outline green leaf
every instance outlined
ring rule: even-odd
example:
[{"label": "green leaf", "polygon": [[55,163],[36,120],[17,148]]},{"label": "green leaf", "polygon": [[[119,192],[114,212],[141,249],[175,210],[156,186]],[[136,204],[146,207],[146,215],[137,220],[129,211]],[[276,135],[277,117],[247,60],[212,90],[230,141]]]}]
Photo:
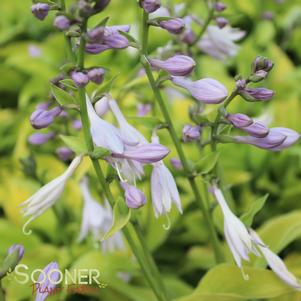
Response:
[{"label": "green leaf", "polygon": [[102,239],[102,241],[106,240],[107,239],[123,228],[129,222],[131,215],[131,211],[126,205],[123,199],[124,198],[119,197],[114,205],[113,212],[113,221],[111,227],[107,233],[106,233]]},{"label": "green leaf", "polygon": [[138,41],[136,39],[126,32],[119,30],[118,32],[122,35],[128,39],[128,41],[133,43],[137,45],[139,45]]},{"label": "green leaf", "polygon": [[62,106],[64,105],[76,103],[75,99],[69,93],[58,87],[52,84],[51,85],[51,91],[57,102]]},{"label": "green leaf", "polygon": [[84,141],[81,138],[73,136],[68,136],[60,135],[60,137],[67,146],[77,154],[79,155],[80,154],[86,153],[87,151]]},{"label": "green leaf", "polygon": [[220,154],[220,152],[213,152],[215,153],[211,153],[205,156],[194,165],[195,170],[199,173],[204,174],[206,174],[210,172],[215,166],[219,158]]},{"label": "green leaf", "polygon": [[92,97],[92,102],[94,103],[102,97],[104,93],[110,92],[111,89],[118,76],[119,75],[116,75],[109,80],[103,84],[93,92]]},{"label": "green leaf", "polygon": [[101,159],[110,155],[111,154],[109,150],[101,147],[96,147],[93,152],[90,152],[88,153],[91,158],[96,159]]},{"label": "green leaf", "polygon": [[250,227],[256,214],[262,209],[268,197],[268,194],[266,194],[266,195],[254,201],[251,205],[248,211],[245,213],[240,217],[241,221],[247,226]]},{"label": "green leaf", "polygon": [[77,88],[73,81],[70,79],[64,79],[59,82],[61,83],[67,87],[73,90],[77,90]]}]

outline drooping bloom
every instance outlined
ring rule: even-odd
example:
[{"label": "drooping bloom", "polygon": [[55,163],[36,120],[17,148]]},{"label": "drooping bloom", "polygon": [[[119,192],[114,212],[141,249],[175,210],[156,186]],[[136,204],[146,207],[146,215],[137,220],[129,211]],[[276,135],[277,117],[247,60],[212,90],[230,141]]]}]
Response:
[{"label": "drooping bloom", "polygon": [[180,18],[172,18],[174,19],[164,20],[159,22],[159,26],[164,29],[165,29],[169,32],[173,34],[179,34],[182,32],[183,32],[185,25],[184,21]]},{"label": "drooping bloom", "polygon": [[206,33],[204,35],[198,44],[201,50],[207,54],[215,58],[220,60],[224,60],[228,58],[228,57],[232,57],[236,55],[240,47],[233,43],[244,37],[245,33],[244,31],[227,26],[221,29],[217,26],[208,26]]},{"label": "drooping bloom", "polygon": [[193,97],[199,101],[210,104],[215,104],[220,103],[226,99],[228,94],[226,87],[216,80],[209,78],[205,78],[194,82],[188,79],[181,77],[172,77],[173,83],[186,89],[190,92]]},{"label": "drooping bloom", "polygon": [[257,245],[258,248],[266,260],[269,266],[272,270],[279,278],[290,286],[297,290],[301,290],[301,286],[299,282],[295,276],[289,271],[284,263],[280,257],[269,249],[260,238],[256,232],[252,230],[250,230],[252,239],[254,240]]},{"label": "drooping bloom", "polygon": [[200,137],[200,133],[201,129],[200,126],[196,126],[186,125],[183,128],[182,133],[183,137],[183,141],[186,142],[190,142],[196,140],[198,140]]},{"label": "drooping bloom", "polygon": [[90,122],[90,130],[93,141],[95,145],[106,148],[112,152],[118,154],[122,154],[124,151],[124,144],[121,137],[120,131],[115,127],[98,116],[95,111],[92,105],[88,96],[86,98],[87,109],[88,111],[88,115]]},{"label": "drooping bloom", "polygon": [[48,133],[44,133],[46,134],[40,133],[35,133],[29,136],[28,138],[28,142],[33,145],[40,145],[44,144],[55,137],[55,133],[54,132],[50,132]]},{"label": "drooping bloom", "polygon": [[298,141],[300,134],[291,129],[278,127],[276,128],[271,128],[268,135],[262,138],[260,138],[249,136],[235,136],[234,138],[237,143],[249,144],[265,149],[273,151],[279,151],[289,147]]},{"label": "drooping bloom", "polygon": [[41,188],[33,195],[28,199],[19,205],[23,208],[21,211],[24,217],[30,217],[28,221],[24,224],[23,228],[23,232],[30,235],[31,231],[26,231],[27,225],[55,204],[55,203],[60,197],[64,190],[67,181],[73,174],[76,169],[79,165],[82,159],[82,156],[77,156],[71,163],[65,172],[60,176],[56,178]]},{"label": "drooping bloom", "polygon": [[57,16],[54,21],[54,26],[58,29],[62,31],[68,30],[70,28],[71,24],[70,20],[65,16],[61,15],[62,16]]},{"label": "drooping bloom", "polygon": [[[234,258],[237,265],[243,272],[242,260],[249,261],[249,254],[252,253],[258,255],[258,251],[254,248],[254,244],[250,235],[246,227],[239,218],[234,215],[228,206],[221,190],[214,184],[211,189],[211,193],[212,192],[222,211],[224,219],[224,232],[225,238]],[[244,275],[244,278],[247,278],[247,275]]]},{"label": "drooping bloom", "polygon": [[53,290],[55,290],[56,285],[60,277],[59,267],[57,262],[52,262],[46,266],[40,274],[37,282],[35,285],[35,301],[42,301],[46,300],[47,297],[52,294]]},{"label": "drooping bloom", "polygon": [[140,5],[147,13],[151,13],[155,11],[159,8],[160,8],[161,4],[161,1],[159,0],[140,0]]},{"label": "drooping bloom", "polygon": [[48,111],[43,109],[38,109],[34,111],[31,115],[30,120],[31,125],[36,129],[39,129],[46,128],[53,123],[55,117],[56,117],[61,113],[62,109],[61,107],[56,107]]},{"label": "drooping bloom", "polygon": [[151,66],[155,68],[162,69],[168,72],[172,75],[177,76],[185,76],[191,73],[194,68],[196,64],[194,60],[188,56],[182,55],[176,55],[172,57],[171,57],[166,60],[153,59],[149,59]]},{"label": "drooping bloom", "polygon": [[142,206],[146,204],[146,198],[143,192],[134,186],[129,184],[125,182],[121,182],[121,187],[124,189],[125,193],[125,200],[128,207],[134,209],[140,208]]},{"label": "drooping bloom", "polygon": [[44,20],[48,14],[50,9],[50,6],[48,4],[44,3],[37,3],[31,6],[31,10],[33,15],[40,20]]}]

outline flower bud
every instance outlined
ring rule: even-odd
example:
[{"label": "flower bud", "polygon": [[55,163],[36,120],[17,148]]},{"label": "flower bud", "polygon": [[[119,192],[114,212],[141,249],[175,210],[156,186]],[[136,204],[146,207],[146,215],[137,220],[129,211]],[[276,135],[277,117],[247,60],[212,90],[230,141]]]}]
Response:
[{"label": "flower bud", "polygon": [[129,46],[129,42],[128,42],[127,38],[122,35],[117,31],[112,30],[110,34],[104,36],[104,44],[110,48],[115,49],[121,49],[125,48]]},{"label": "flower bud", "polygon": [[151,13],[155,11],[160,8],[161,4],[161,1],[159,0],[140,0],[140,5],[147,13]]},{"label": "flower bud", "polygon": [[184,88],[188,90],[194,98],[201,102],[211,104],[215,104],[220,103],[226,99],[228,95],[227,89],[219,82],[215,80],[210,78],[206,78],[193,82],[185,78],[181,77],[172,77],[173,83]]},{"label": "flower bud", "polygon": [[229,24],[229,22],[226,18],[222,17],[218,17],[215,19],[217,26],[221,29],[225,27],[225,26]]},{"label": "flower bud", "polygon": [[51,139],[55,137],[55,134],[52,132],[50,132],[46,134],[38,133],[36,133],[29,136],[28,141],[30,144],[35,145],[40,145],[44,144],[50,140]]},{"label": "flower bud", "polygon": [[140,117],[146,116],[151,110],[152,109],[152,105],[148,103],[146,104],[142,103],[138,103],[137,108],[137,116]]},{"label": "flower bud", "polygon": [[196,64],[194,60],[191,58],[187,56],[183,55],[176,55],[164,61],[163,60],[155,59],[149,59],[149,62],[151,66],[155,68],[162,69],[168,72],[172,75],[177,76],[185,76],[191,73],[194,68]]},{"label": "flower bud", "polygon": [[234,127],[239,128],[250,126],[253,122],[253,119],[248,116],[244,114],[239,113],[237,114],[227,114],[226,119],[230,121],[233,125]]},{"label": "flower bud", "polygon": [[60,160],[64,161],[68,161],[73,159],[74,157],[74,152],[70,149],[67,147],[59,147],[61,148],[57,148],[56,153]]},{"label": "flower bud", "polygon": [[122,182],[121,185],[125,192],[125,200],[128,207],[133,209],[137,209],[146,204],[146,198],[143,192],[135,187],[135,186],[130,185],[125,182]]},{"label": "flower bud", "polygon": [[250,135],[254,137],[262,138],[268,135],[269,131],[269,130],[265,125],[258,122],[255,122],[250,125],[249,126],[240,128],[240,129],[244,131]]},{"label": "flower bud", "polygon": [[65,16],[61,15],[62,16],[57,16],[54,21],[54,26],[58,29],[62,31],[68,30],[70,27],[71,23],[69,19]]},{"label": "flower bud", "polygon": [[105,9],[108,4],[109,4],[111,0],[97,0],[94,6],[94,13],[97,13]]},{"label": "flower bud", "polygon": [[48,14],[50,9],[50,6],[48,4],[44,3],[38,3],[31,6],[31,11],[34,16],[40,20],[44,20]]},{"label": "flower bud", "polygon": [[103,52],[111,48],[107,45],[95,43],[89,43],[87,44],[85,49],[87,53],[92,54],[98,54]]},{"label": "flower bud", "polygon": [[273,62],[268,59],[269,58],[259,56],[253,61],[252,66],[252,72],[255,73],[260,70],[262,70],[268,72],[273,68]]},{"label": "flower bud", "polygon": [[170,161],[171,165],[176,169],[178,170],[182,170],[183,168],[182,162],[178,159],[176,158],[171,158]]},{"label": "flower bud", "polygon": [[33,112],[30,118],[30,122],[32,126],[36,129],[39,129],[46,128],[53,123],[55,117],[59,115],[60,114],[62,110],[61,107],[56,107],[49,111],[48,111],[41,109],[39,109]]},{"label": "flower bud", "polygon": [[186,29],[188,30],[185,30],[181,37],[181,40],[185,43],[189,45],[192,45],[196,39],[196,35],[195,34],[191,29]]},{"label": "flower bud", "polygon": [[82,124],[81,120],[77,119],[72,122],[72,127],[76,130],[81,130],[82,128]]},{"label": "flower bud", "polygon": [[86,0],[79,0],[77,4],[78,10],[79,10],[79,14],[84,17],[88,17],[94,14],[94,11],[92,3],[90,3]]},{"label": "flower bud", "polygon": [[198,140],[200,138],[200,134],[201,128],[198,126],[185,125],[183,128],[182,133],[183,137],[182,137],[184,142],[190,142],[196,140]]},{"label": "flower bud", "polygon": [[25,250],[23,246],[18,244],[13,244],[8,250],[7,252],[9,255],[15,252],[16,252],[19,262],[23,257]]},{"label": "flower bud", "polygon": [[87,85],[89,81],[89,77],[85,74],[86,73],[80,72],[75,71],[71,73],[71,78],[75,84],[75,85],[79,87],[83,87]]},{"label": "flower bud", "polygon": [[225,10],[227,7],[224,3],[220,2],[216,2],[214,7],[217,12],[221,12]]},{"label": "flower bud", "polygon": [[102,98],[96,102],[95,106],[95,110],[98,116],[101,117],[107,113],[110,108],[109,105],[109,99],[106,97],[104,97]]},{"label": "flower bud", "polygon": [[96,27],[89,31],[88,32],[87,34],[88,40],[91,43],[101,43],[103,41],[105,30],[105,28],[101,26],[97,27]]},{"label": "flower bud", "polygon": [[247,88],[240,90],[239,93],[245,100],[252,102],[263,101],[267,101],[271,99],[274,95],[274,92],[271,90],[264,88]]},{"label": "flower bud", "polygon": [[175,18],[167,20],[163,21],[160,21],[159,24],[160,27],[167,30],[169,32],[173,34],[180,34],[184,29],[185,25],[184,21],[180,18]]},{"label": "flower bud", "polygon": [[247,84],[245,79],[239,79],[237,80],[236,81],[236,87],[239,89],[245,89]]},{"label": "flower bud", "polygon": [[259,82],[266,78],[268,74],[269,73],[263,70],[259,70],[257,71],[249,77],[249,80],[254,83]]},{"label": "flower bud", "polygon": [[97,84],[101,84],[103,82],[105,71],[103,68],[93,68],[88,71],[87,75],[90,81],[91,81]]}]

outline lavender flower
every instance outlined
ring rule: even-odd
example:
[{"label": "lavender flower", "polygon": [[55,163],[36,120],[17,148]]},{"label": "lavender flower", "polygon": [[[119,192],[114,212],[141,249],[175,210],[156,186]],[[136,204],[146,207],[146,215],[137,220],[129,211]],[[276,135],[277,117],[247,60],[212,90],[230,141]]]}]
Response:
[{"label": "lavender flower", "polygon": [[75,84],[75,85],[79,87],[83,87],[87,85],[89,81],[89,78],[85,73],[81,72],[75,71],[71,73],[71,78]]},{"label": "lavender flower", "polygon": [[38,280],[36,284],[35,292],[36,294],[35,301],[44,301],[51,293],[55,288],[56,284],[60,277],[59,267],[57,262],[50,262],[52,263],[48,264],[40,274]]},{"label": "lavender flower", "polygon": [[60,197],[64,190],[66,182],[72,175],[76,169],[79,165],[82,159],[82,156],[77,156],[71,163],[65,172],[60,176],[56,178],[44,186],[28,199],[22,203],[21,202],[23,216],[26,217],[30,216],[29,220],[24,224],[23,229],[24,234],[29,235],[31,231],[26,232],[27,225],[55,204],[55,203]]},{"label": "lavender flower", "polygon": [[125,193],[125,200],[128,207],[134,209],[140,208],[142,206],[146,204],[146,198],[143,192],[135,187],[135,186],[130,185],[125,182],[121,182],[121,187],[124,189]]},{"label": "lavender flower", "polygon": [[187,56],[183,55],[176,55],[172,57],[171,57],[164,61],[163,60],[155,59],[149,59],[149,63],[150,63],[152,67],[162,69],[168,72],[172,75],[177,76],[185,76],[191,73],[194,68],[196,64],[194,60],[191,58]]},{"label": "lavender flower", "polygon": [[250,135],[254,137],[262,138],[267,136],[269,132],[269,130],[264,124],[257,122],[255,122],[250,125],[245,127],[243,127],[239,128],[244,131]]},{"label": "lavender flower", "polygon": [[39,129],[46,128],[53,123],[55,117],[56,117],[61,113],[62,109],[61,107],[56,107],[51,110],[48,111],[43,109],[38,109],[31,114],[30,121],[31,125],[36,129]]},{"label": "lavender flower", "polygon": [[60,160],[64,161],[68,161],[72,159],[73,159],[74,155],[74,153],[70,148],[66,147],[61,147],[56,150],[56,153]]},{"label": "lavender flower", "polygon": [[220,2],[216,2],[214,7],[217,12],[221,12],[225,10],[227,7],[224,3]]},{"label": "lavender flower", "polygon": [[91,81],[97,84],[101,84],[103,82],[105,71],[103,68],[93,68],[88,71],[87,75],[90,81]]},{"label": "lavender flower", "polygon": [[105,27],[101,26],[97,27],[96,27],[88,31],[87,35],[89,44],[90,43],[102,43],[104,37],[105,31]]},{"label": "lavender flower", "polygon": [[35,145],[40,145],[44,144],[55,137],[55,133],[54,132],[50,132],[45,134],[39,133],[35,133],[29,136],[28,141],[30,144]]},{"label": "lavender flower", "polygon": [[175,18],[171,19],[162,21],[159,22],[159,26],[164,29],[165,29],[169,32],[173,34],[179,34],[182,32],[183,32],[185,25],[184,21],[180,18]]},{"label": "lavender flower", "polygon": [[186,89],[191,93],[193,97],[202,102],[210,104],[215,104],[220,103],[226,99],[228,92],[226,88],[219,82],[213,79],[209,78],[202,79],[194,82],[182,77],[172,77],[172,81],[173,83]]},{"label": "lavender flower", "polygon": [[40,20],[44,20],[48,14],[50,9],[50,6],[48,4],[44,3],[38,3],[31,6],[31,11],[34,16]]},{"label": "lavender flower", "polygon": [[161,1],[159,0],[140,0],[140,5],[147,13],[151,13],[155,11],[159,8],[160,8],[161,4]]},{"label": "lavender flower", "polygon": [[239,113],[237,114],[227,114],[226,118],[237,128],[240,128],[249,126],[253,123],[253,119],[248,116],[244,114]]},{"label": "lavender flower", "polygon": [[201,130],[200,126],[197,126],[185,125],[183,128],[182,132],[183,136],[183,141],[186,142],[190,142],[196,140],[198,140],[200,137],[200,130]]},{"label": "lavender flower", "polygon": [[95,103],[95,110],[98,116],[101,117],[105,115],[109,110],[110,108],[109,104],[109,100],[108,97],[103,97]]},{"label": "lavender flower", "polygon": [[68,30],[70,28],[71,24],[70,20],[65,16],[61,15],[62,16],[57,16],[54,21],[54,26],[58,29],[62,31]]},{"label": "lavender flower", "polygon": [[244,88],[246,89],[239,90],[239,94],[246,100],[251,102],[262,101],[267,101],[271,99],[274,95],[274,92],[271,90],[264,88]]},{"label": "lavender flower", "polygon": [[104,44],[108,46],[109,48],[114,49],[121,49],[125,48],[129,46],[129,42],[128,42],[127,38],[122,35],[117,31],[111,29],[107,29],[105,33],[104,40]]}]

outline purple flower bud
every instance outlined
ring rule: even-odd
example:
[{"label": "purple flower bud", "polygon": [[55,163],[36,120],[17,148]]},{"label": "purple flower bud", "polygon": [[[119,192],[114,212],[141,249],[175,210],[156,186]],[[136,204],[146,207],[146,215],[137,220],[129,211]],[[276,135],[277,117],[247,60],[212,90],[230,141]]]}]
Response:
[{"label": "purple flower bud", "polygon": [[95,110],[98,116],[101,117],[107,113],[110,108],[109,103],[109,99],[106,97],[104,97],[102,98],[96,102],[95,106]]},{"label": "purple flower bud", "polygon": [[85,73],[81,72],[77,72],[75,71],[71,73],[71,78],[74,82],[76,86],[81,87],[83,87],[87,85],[89,81],[89,78]]},{"label": "purple flower bud", "polygon": [[266,78],[268,74],[269,73],[263,70],[259,70],[257,71],[249,77],[249,80],[254,83],[259,82]]},{"label": "purple flower bud", "polygon": [[95,43],[89,43],[87,44],[85,49],[87,53],[92,54],[98,54],[103,52],[111,48],[108,45]]},{"label": "purple flower bud", "polygon": [[183,136],[183,141],[186,142],[190,142],[196,140],[198,140],[200,138],[200,134],[201,128],[198,126],[185,125],[183,128],[182,132]]},{"label": "purple flower bud", "polygon": [[152,105],[148,103],[149,104],[138,103],[137,108],[137,116],[140,117],[146,116],[151,110],[152,109]]},{"label": "purple flower bud", "polygon": [[264,125],[258,122],[254,122],[254,123],[246,127],[241,127],[240,129],[244,131],[254,137],[262,138],[268,135],[269,131],[269,129]]},{"label": "purple flower bud", "polygon": [[172,77],[173,83],[184,88],[188,90],[194,98],[202,102],[210,104],[215,104],[220,103],[226,99],[228,95],[227,89],[219,82],[215,80],[210,78],[206,78],[193,82],[185,78],[181,77]]},{"label": "purple flower bud", "polygon": [[49,111],[48,111],[41,109],[39,109],[33,112],[30,118],[30,122],[32,126],[36,129],[39,129],[46,128],[53,123],[55,117],[59,115],[60,114],[62,110],[61,107],[56,107]]},{"label": "purple flower bud", "polygon": [[221,29],[225,27],[225,26],[229,24],[229,22],[226,18],[222,17],[218,17],[215,19],[217,26]]},{"label": "purple flower bud", "polygon": [[50,9],[50,6],[48,4],[44,3],[38,3],[31,6],[31,11],[34,16],[40,20],[44,20],[48,14]]},{"label": "purple flower bud", "polygon": [[272,61],[265,57],[258,56],[253,62],[252,65],[252,72],[254,73],[260,70],[262,70],[268,72],[272,69],[274,65]]},{"label": "purple flower bud", "polygon": [[125,48],[129,46],[129,42],[128,42],[127,38],[122,35],[117,31],[111,31],[109,34],[104,36],[104,44],[113,49],[121,49]]},{"label": "purple flower bud", "polygon": [[74,158],[74,152],[70,149],[67,147],[59,147],[61,148],[57,148],[56,153],[60,160],[64,161],[68,161]]},{"label": "purple flower bud", "polygon": [[97,84],[101,84],[103,82],[105,71],[103,68],[93,68],[88,71],[87,75],[90,81],[91,81]]},{"label": "purple flower bud", "polygon": [[187,29],[187,31],[186,29],[182,35],[181,40],[185,43],[189,45],[192,45],[196,39],[196,35],[195,34],[191,29]]},{"label": "purple flower bud", "polygon": [[248,116],[247,115],[238,113],[239,114],[227,114],[226,118],[232,123],[234,127],[239,128],[250,126],[253,122],[253,119]]},{"label": "purple flower bud", "polygon": [[94,6],[94,12],[97,13],[105,9],[106,7],[110,2],[110,0],[100,0],[96,1],[96,2]]},{"label": "purple flower bud", "polygon": [[272,151],[280,151],[284,149],[289,147],[294,144],[299,140],[300,136],[300,134],[295,131],[291,129],[278,127],[279,128],[272,128],[271,131],[273,131],[275,133],[282,134],[286,136],[286,138],[282,144],[271,148]]},{"label": "purple flower bud", "polygon": [[146,204],[146,198],[143,192],[135,187],[135,186],[130,185],[125,182],[122,182],[121,185],[125,192],[125,200],[128,207],[134,209],[140,208],[142,206]]},{"label": "purple flower bud", "polygon": [[159,8],[160,8],[161,4],[161,1],[159,0],[140,0],[140,5],[147,13],[151,13],[155,11]]},{"label": "purple flower bud", "polygon": [[187,56],[183,55],[176,55],[164,61],[163,60],[155,59],[149,59],[149,63],[150,63],[152,67],[162,69],[168,72],[172,75],[177,76],[185,76],[191,73],[194,68],[196,64],[194,60],[191,58]]},{"label": "purple flower bud", "polygon": [[61,15],[62,16],[57,16],[54,21],[54,26],[58,29],[62,31],[68,30],[70,27],[71,23],[69,19],[65,16]]},{"label": "purple flower bud", "polygon": [[175,18],[167,20],[163,21],[160,21],[159,24],[160,27],[167,30],[169,32],[173,34],[180,34],[184,29],[185,25],[184,21],[180,18]]},{"label": "purple flower bud", "polygon": [[102,43],[104,37],[105,29],[104,27],[95,27],[87,33],[88,41],[91,43]]},{"label": "purple flower bud", "polygon": [[82,128],[82,124],[81,120],[77,119],[72,122],[72,127],[76,130],[81,130]]},{"label": "purple flower bud", "polygon": [[55,134],[52,132],[50,132],[46,134],[38,133],[36,133],[29,136],[28,141],[30,144],[35,145],[40,145],[44,144],[50,140],[51,139],[55,137]]},{"label": "purple flower bud", "polygon": [[146,143],[148,144],[142,144],[128,150],[125,150],[123,154],[118,154],[116,153],[112,154],[113,157],[118,158],[124,158],[133,160],[144,164],[148,164],[155,163],[162,160],[163,158],[167,156],[169,152],[170,152],[168,148],[160,144],[156,143],[150,143],[152,144]]},{"label": "purple flower bud", "polygon": [[252,102],[263,101],[267,101],[271,99],[274,95],[274,92],[271,90],[264,88],[247,88],[240,90],[239,93],[245,100]]},{"label": "purple flower bud", "polygon": [[174,168],[178,170],[182,170],[183,168],[182,162],[178,159],[176,158],[172,158],[171,157],[170,162]]},{"label": "purple flower bud", "polygon": [[224,3],[220,2],[216,2],[218,3],[215,3],[215,9],[217,12],[221,12],[225,10],[227,7]]},{"label": "purple flower bud", "polygon": [[18,244],[14,244],[8,249],[7,253],[9,254],[13,254],[11,253],[17,252],[19,261],[22,259],[24,254],[25,250],[23,246]]},{"label": "purple flower bud", "polygon": [[245,89],[246,88],[246,84],[247,84],[245,79],[238,79],[236,82],[236,87],[239,89]]}]

